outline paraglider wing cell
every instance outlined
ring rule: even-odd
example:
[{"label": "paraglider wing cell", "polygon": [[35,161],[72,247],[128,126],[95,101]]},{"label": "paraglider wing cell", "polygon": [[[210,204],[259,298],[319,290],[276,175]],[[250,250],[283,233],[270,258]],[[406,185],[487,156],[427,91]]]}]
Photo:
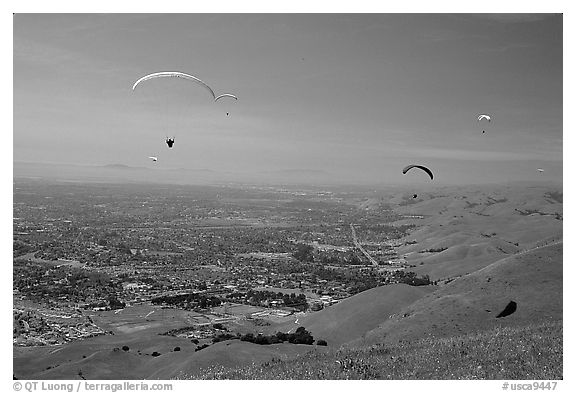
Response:
[{"label": "paraglider wing cell", "polygon": [[432,171],[426,167],[421,165],[408,165],[403,169],[402,173],[405,174],[411,169],[413,168],[417,168],[422,170],[426,172],[432,180],[434,178]]},{"label": "paraglider wing cell", "polygon": [[212,97],[212,98],[216,99],[215,93],[213,91],[207,84],[198,78],[192,75],[180,72],[174,71],[165,71],[163,72],[158,72],[146,75],[137,80],[133,85],[132,90],[135,90],[138,85],[143,82],[151,79],[167,77],[174,77],[181,78],[193,81],[204,87],[204,88],[208,90]]}]

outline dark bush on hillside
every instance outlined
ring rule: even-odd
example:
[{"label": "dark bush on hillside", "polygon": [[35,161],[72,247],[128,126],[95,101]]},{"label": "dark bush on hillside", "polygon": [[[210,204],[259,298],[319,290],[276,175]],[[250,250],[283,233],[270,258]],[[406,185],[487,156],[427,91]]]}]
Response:
[{"label": "dark bush on hillside", "polygon": [[195,349],[195,351],[199,351],[209,346],[208,344],[204,344],[200,346]]},{"label": "dark bush on hillside", "polygon": [[253,342],[256,344],[263,345],[269,345],[270,343],[270,342],[267,336],[259,335],[257,336],[256,336]]},{"label": "dark bush on hillside", "polygon": [[418,286],[431,285],[432,283],[429,276],[425,275],[421,277],[416,276],[416,274],[412,272],[410,272],[398,282],[413,286]]},{"label": "dark bush on hillside", "polygon": [[289,336],[285,333],[281,332],[277,332],[276,335],[276,336],[281,342],[286,341],[287,341],[288,337]]},{"label": "dark bush on hillside", "polygon": [[156,351],[155,350],[152,354],[153,358],[154,357],[160,356],[160,353]]},{"label": "dark bush on hillside", "polygon": [[223,334],[219,334],[214,337],[213,336],[212,342],[215,343],[228,340],[235,339],[239,338],[239,336],[228,333],[221,333]]},{"label": "dark bush on hillside", "polygon": [[269,344],[275,344],[282,343],[282,339],[281,341],[276,335],[272,335],[267,337],[268,338]]},{"label": "dark bush on hillside", "polygon": [[181,348],[177,346],[178,347],[176,347],[172,350],[174,351],[177,352],[175,351],[180,351],[181,349]]},{"label": "dark bush on hillside", "polygon": [[295,344],[304,344],[311,345],[314,341],[313,336],[307,331],[306,331],[304,327],[301,327],[297,328],[296,332],[292,334],[288,334],[288,342]]},{"label": "dark bush on hillside", "polygon": [[192,341],[191,342],[195,344],[198,344],[199,342],[199,340],[195,338],[190,340]]},{"label": "dark bush on hillside", "polygon": [[434,248],[426,249],[418,252],[421,253],[438,253],[447,250],[447,248],[445,247],[442,247],[438,248]]},{"label": "dark bush on hillside", "polygon": [[321,339],[317,341],[317,345],[320,346],[327,346],[327,342],[324,340]]},{"label": "dark bush on hillside", "polygon": [[287,341],[293,344],[301,344],[312,345],[314,339],[312,335],[303,327],[299,327],[295,333],[289,333],[277,332],[276,334],[268,336],[259,335],[255,337],[252,333],[248,333],[240,337],[240,341],[247,341],[256,344],[263,345],[276,344],[281,343]]},{"label": "dark bush on hillside", "polygon": [[122,350],[125,351],[129,351],[129,347],[125,345],[125,346],[122,347]]},{"label": "dark bush on hillside", "polygon": [[240,340],[243,341],[254,342],[255,337],[254,336],[252,333],[248,333],[242,336],[241,336]]}]

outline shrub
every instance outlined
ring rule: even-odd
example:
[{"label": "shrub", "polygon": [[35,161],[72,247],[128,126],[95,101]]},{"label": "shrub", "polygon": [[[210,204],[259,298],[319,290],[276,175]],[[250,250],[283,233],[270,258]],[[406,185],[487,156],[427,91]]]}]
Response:
[{"label": "shrub", "polygon": [[176,347],[172,350],[174,351],[177,352],[175,351],[180,351],[181,349],[181,348],[177,346],[178,347]]},{"label": "shrub", "polygon": [[270,343],[267,337],[262,335],[258,335],[254,340],[253,342],[256,344],[262,345],[266,345],[270,344]]},{"label": "shrub", "polygon": [[160,353],[156,351],[155,350],[152,354],[153,358],[154,357],[160,356]]},{"label": "shrub", "polygon": [[122,347],[123,352],[124,351],[129,351],[129,347],[125,345]]},{"label": "shrub", "polygon": [[240,340],[243,341],[254,342],[255,339],[253,334],[252,333],[248,333],[242,336],[241,336]]},{"label": "shrub", "polygon": [[325,340],[321,339],[317,341],[317,345],[322,346],[327,346],[327,342]]}]

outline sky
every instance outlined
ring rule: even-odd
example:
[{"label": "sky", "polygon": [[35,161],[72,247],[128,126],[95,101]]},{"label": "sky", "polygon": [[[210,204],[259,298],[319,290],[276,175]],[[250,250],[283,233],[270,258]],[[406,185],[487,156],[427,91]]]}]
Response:
[{"label": "sky", "polygon": [[[424,164],[434,172],[437,185],[535,180],[562,182],[563,116],[563,17],[559,14],[169,14],[16,14],[13,19],[13,161],[86,165],[120,164],[137,167],[204,170],[253,179],[261,174],[281,181],[283,174],[314,174],[339,181],[387,184],[426,184],[431,181],[421,170],[401,174],[407,164]],[[210,85],[216,94],[233,93],[239,100],[222,99],[216,103],[201,86],[183,79],[158,79],[145,82],[133,91],[132,84],[143,75],[160,71],[179,71],[194,75]],[[492,122],[476,121],[479,113],[490,113]],[[172,150],[163,141],[166,136],[177,137]],[[157,155],[157,163],[147,159]]]}]

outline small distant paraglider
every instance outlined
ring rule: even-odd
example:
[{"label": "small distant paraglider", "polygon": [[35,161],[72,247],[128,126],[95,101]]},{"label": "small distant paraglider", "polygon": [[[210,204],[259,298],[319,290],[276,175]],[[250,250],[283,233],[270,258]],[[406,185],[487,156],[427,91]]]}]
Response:
[{"label": "small distant paraglider", "polygon": [[[485,119],[489,121],[487,122],[491,122],[491,116],[488,114],[479,114],[477,118],[478,122],[479,122]],[[485,132],[485,130],[482,130],[483,135]]]},{"label": "small distant paraglider", "polygon": [[542,172],[540,173],[544,172],[544,169],[540,168],[537,168],[537,171]]},{"label": "small distant paraglider", "polygon": [[[219,101],[218,100],[226,97],[231,98],[235,100],[239,100],[238,99],[235,95],[229,93],[225,93],[225,94],[218,95],[215,99],[215,101]],[[226,115],[229,116],[229,112],[226,112]]]},{"label": "small distant paraglider", "polygon": [[154,156],[149,156],[148,158],[155,162],[159,159],[158,158]]},{"label": "small distant paraglider", "polygon": [[224,97],[228,97],[232,98],[236,100],[238,99],[235,95],[227,93],[219,95],[215,98],[215,101],[217,101],[222,98]]},{"label": "small distant paraglider", "polygon": [[432,171],[428,168],[424,166],[420,165],[407,165],[402,171],[403,174],[406,174],[409,170],[413,168],[417,168],[422,170],[428,174],[431,180],[433,180],[433,176],[434,178]]},{"label": "small distant paraglider", "polygon": [[172,148],[175,141],[175,138],[174,137],[170,138],[167,137],[165,141],[169,148]]}]

